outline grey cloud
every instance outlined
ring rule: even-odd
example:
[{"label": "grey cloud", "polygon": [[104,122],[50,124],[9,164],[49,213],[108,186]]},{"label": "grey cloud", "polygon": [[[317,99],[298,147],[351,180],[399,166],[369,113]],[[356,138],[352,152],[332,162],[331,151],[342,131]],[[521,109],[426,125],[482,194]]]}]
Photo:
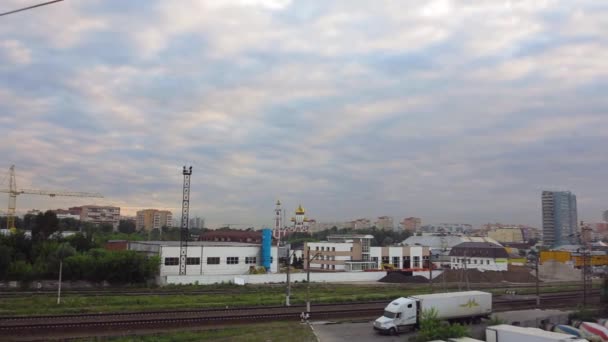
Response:
[{"label": "grey cloud", "polygon": [[[543,187],[562,187],[575,191],[581,200],[582,218],[595,218],[608,194],[598,186],[608,162],[601,148],[608,142],[602,128],[607,126],[603,88],[606,70],[605,10],[594,1],[572,3],[518,1],[481,3],[433,1],[424,4],[384,2],[233,2],[228,6],[213,6],[212,2],[184,1],[177,5],[158,1],[139,14],[124,4],[110,1],[58,6],[48,13],[75,26],[63,30],[64,37],[51,37],[60,28],[40,13],[31,15],[40,25],[13,21],[0,31],[0,41],[15,41],[31,50],[27,69],[15,62],[0,69],[0,110],[0,133],[15,144],[0,146],[0,153],[18,166],[20,182],[34,187],[99,191],[107,195],[103,203],[115,203],[130,209],[153,206],[175,208],[180,206],[181,165],[193,164],[193,211],[214,223],[270,224],[274,199],[282,198],[290,210],[301,202],[315,219],[330,221],[376,215],[421,216],[427,222],[441,221],[539,223],[539,194]],[[51,204],[40,199],[22,198],[21,207],[68,205],[65,199]]]}]

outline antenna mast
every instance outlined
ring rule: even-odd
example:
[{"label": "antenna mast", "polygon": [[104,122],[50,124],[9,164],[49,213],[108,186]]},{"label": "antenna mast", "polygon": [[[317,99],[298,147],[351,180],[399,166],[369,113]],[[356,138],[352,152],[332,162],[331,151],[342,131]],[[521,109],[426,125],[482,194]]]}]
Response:
[{"label": "antenna mast", "polygon": [[187,255],[187,246],[189,235],[189,204],[190,184],[190,180],[192,172],[192,165],[187,169],[185,165],[183,168],[183,190],[182,213],[181,225],[180,234],[180,247],[179,270],[179,275],[186,275]]}]

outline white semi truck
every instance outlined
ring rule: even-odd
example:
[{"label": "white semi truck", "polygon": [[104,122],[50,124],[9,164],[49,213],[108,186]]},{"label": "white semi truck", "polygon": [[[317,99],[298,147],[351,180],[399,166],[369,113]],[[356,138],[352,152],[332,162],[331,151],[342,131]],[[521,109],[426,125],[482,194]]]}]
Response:
[{"label": "white semi truck", "polygon": [[492,311],[492,293],[477,291],[466,291],[462,292],[443,293],[402,297],[394,300],[385,308],[383,316],[379,317],[373,324],[374,329],[383,333],[397,334],[402,331],[409,331],[418,327],[419,325],[422,312],[432,309],[437,310],[437,317],[442,320],[455,321],[476,321],[482,318],[488,318]]},{"label": "white semi truck", "polygon": [[501,325],[491,326],[486,328],[486,341],[489,342],[568,342],[588,342],[588,340],[571,335],[547,331],[541,329],[507,325]]}]

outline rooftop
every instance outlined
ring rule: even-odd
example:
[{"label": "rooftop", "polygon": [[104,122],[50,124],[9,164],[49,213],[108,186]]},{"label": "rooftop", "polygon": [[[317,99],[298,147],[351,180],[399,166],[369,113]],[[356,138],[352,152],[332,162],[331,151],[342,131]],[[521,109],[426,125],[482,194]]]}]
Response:
[{"label": "rooftop", "polygon": [[508,258],[509,256],[505,248],[499,245],[491,243],[485,242],[464,242],[455,246],[454,246],[450,252],[450,256],[480,257],[493,258]]},{"label": "rooftop", "polygon": [[[259,247],[261,244],[251,243],[232,242],[212,241],[188,241],[188,246],[230,246],[253,247]],[[180,241],[130,241],[129,244],[137,244],[155,246],[180,247]],[[126,240],[111,240],[107,242],[121,242]]]},{"label": "rooftop", "polygon": [[495,244],[501,246],[497,241],[491,238],[487,237],[474,237],[455,235],[426,235],[422,236],[412,236],[403,241],[402,244],[408,246],[426,246],[434,248],[451,248],[461,243],[466,242],[485,242]]},{"label": "rooftop", "polygon": [[329,235],[327,238],[328,241],[343,240],[367,239],[371,240],[375,237],[372,235],[354,234],[350,235],[346,234],[348,235]]}]

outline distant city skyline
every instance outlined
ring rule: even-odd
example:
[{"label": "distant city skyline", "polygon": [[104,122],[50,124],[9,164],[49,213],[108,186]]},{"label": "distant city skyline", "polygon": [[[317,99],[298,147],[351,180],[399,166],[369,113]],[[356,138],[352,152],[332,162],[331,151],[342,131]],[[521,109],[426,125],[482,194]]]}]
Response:
[{"label": "distant city skyline", "polygon": [[[541,213],[541,221],[537,224],[523,223],[511,221],[488,220],[490,221],[476,220],[461,221],[451,220],[438,221],[434,222],[421,218],[423,223],[422,226],[433,226],[470,224],[476,229],[485,227],[484,225],[500,224],[508,226],[515,226],[517,225],[528,226],[542,230],[543,225]],[[375,216],[370,215],[347,218],[342,220],[334,220],[330,219],[324,220],[315,220],[317,224],[321,225],[345,223],[360,219],[366,219],[370,221],[369,224],[372,226],[381,218],[389,215],[383,215]],[[215,228],[225,226],[227,221],[231,221],[228,218],[211,221],[207,220],[203,215],[191,215],[190,223],[196,218],[204,222],[207,228]],[[251,226],[259,228],[266,227],[273,228],[271,224],[273,212],[271,212],[271,218],[265,220],[271,223],[260,223],[241,221],[229,223],[238,229]],[[121,216],[135,218],[137,211],[142,210],[151,209],[148,207],[130,207],[125,211],[123,207],[117,206],[121,208]],[[17,212],[18,216],[23,216],[29,211],[36,211],[57,210],[57,205],[50,208],[25,208],[21,207]],[[579,220],[591,223],[597,223],[603,221],[604,212],[601,212],[598,218],[579,218]],[[399,221],[394,223],[395,229],[398,229],[402,223],[402,220],[410,217],[406,215],[395,215],[389,217]],[[178,226],[181,218],[179,215],[180,208],[177,208],[177,215],[174,215],[172,221],[174,226]],[[286,217],[288,222],[293,213],[286,212]],[[0,208],[0,216],[4,216],[6,210]],[[77,201],[71,201],[73,202],[63,207],[74,206]],[[90,200],[84,200],[85,205],[91,205]],[[156,208],[159,210],[166,210],[171,211],[171,208]],[[56,200],[49,200],[54,204]]]},{"label": "distant city skyline", "polygon": [[[190,214],[204,217],[211,227],[227,222],[273,227],[273,203],[280,197],[288,213],[301,203],[318,222],[389,216],[397,223],[404,217],[420,217],[424,223],[460,222],[478,225],[497,221],[541,227],[540,193],[547,189],[568,189],[578,195],[579,219],[598,222],[608,202],[605,181],[608,114],[606,44],[605,20],[608,8],[590,0],[554,2],[522,1],[499,7],[492,1],[325,1],[255,0],[247,1],[151,0],[147,1],[68,1],[4,17],[0,29],[0,134],[6,143],[0,145],[0,183],[11,164],[16,164],[18,188],[71,190],[102,193],[105,198],[96,202],[22,195],[18,199],[18,211],[95,204],[121,207],[121,214],[133,216],[138,209],[155,208],[181,212],[182,165],[193,165]],[[22,7],[22,0],[4,0],[1,11]],[[0,209],[7,207],[6,197],[1,197]]]}]

